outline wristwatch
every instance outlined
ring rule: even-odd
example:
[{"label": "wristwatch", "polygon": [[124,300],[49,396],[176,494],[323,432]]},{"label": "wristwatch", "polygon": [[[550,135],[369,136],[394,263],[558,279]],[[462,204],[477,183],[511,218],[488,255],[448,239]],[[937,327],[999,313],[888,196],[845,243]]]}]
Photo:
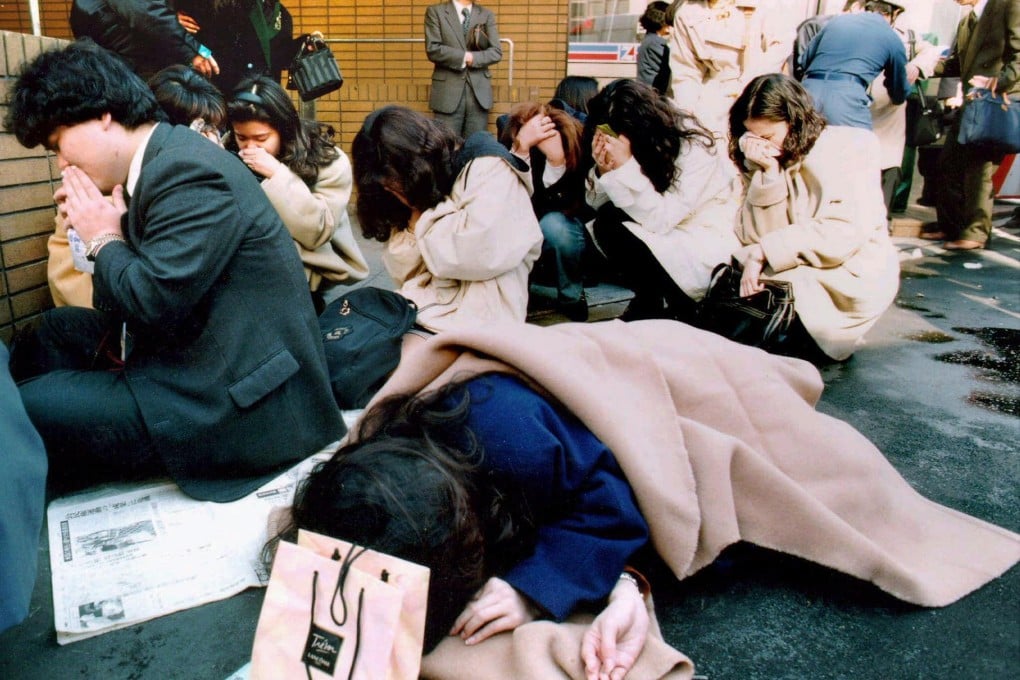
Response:
[{"label": "wristwatch", "polygon": [[94,262],[99,251],[107,244],[114,241],[125,241],[125,237],[118,233],[107,233],[94,237],[88,241],[85,255],[87,260]]}]

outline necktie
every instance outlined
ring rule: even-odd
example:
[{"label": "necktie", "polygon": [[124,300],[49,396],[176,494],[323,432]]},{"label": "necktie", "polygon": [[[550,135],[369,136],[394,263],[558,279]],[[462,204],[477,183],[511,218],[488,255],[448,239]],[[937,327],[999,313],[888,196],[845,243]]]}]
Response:
[{"label": "necktie", "polygon": [[468,27],[469,23],[471,10],[465,6],[461,12],[463,17],[462,26],[465,37],[468,31]]},{"label": "necktie", "polygon": [[961,52],[967,49],[974,28],[977,22],[977,16],[972,10],[963,21],[959,30],[958,49]]}]

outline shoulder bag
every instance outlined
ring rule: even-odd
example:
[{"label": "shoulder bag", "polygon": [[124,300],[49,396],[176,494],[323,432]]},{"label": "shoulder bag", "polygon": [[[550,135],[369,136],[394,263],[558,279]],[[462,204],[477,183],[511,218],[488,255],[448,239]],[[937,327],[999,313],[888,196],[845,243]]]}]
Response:
[{"label": "shoulder bag", "polygon": [[791,283],[777,280],[759,279],[766,289],[750,296],[740,297],[741,266],[734,262],[730,264],[722,263],[714,268],[706,295],[698,305],[695,325],[721,335],[739,343],[771,350],[782,343],[795,317],[794,297]]},{"label": "shoulder bag", "polygon": [[343,78],[333,53],[323,39],[321,33],[314,33],[306,36],[296,56],[288,68],[288,89],[297,89],[302,101],[309,101],[339,89],[343,83]]},{"label": "shoulder bag", "polygon": [[935,98],[927,98],[924,93],[924,83],[918,82],[906,103],[906,144],[913,147],[927,146],[934,143],[942,137],[943,131],[943,112],[941,103]]},{"label": "shoulder bag", "polygon": [[1008,99],[1006,94],[997,96],[986,88],[976,88],[969,96],[963,107],[958,137],[958,142],[963,145],[972,145],[985,147],[1003,153],[1020,153],[1020,99]]},{"label": "shoulder bag", "polygon": [[393,291],[372,287],[363,287],[348,291],[329,304],[318,317],[331,387],[338,406],[343,410],[363,408],[399,363],[403,336],[415,324],[417,308],[413,302]]}]

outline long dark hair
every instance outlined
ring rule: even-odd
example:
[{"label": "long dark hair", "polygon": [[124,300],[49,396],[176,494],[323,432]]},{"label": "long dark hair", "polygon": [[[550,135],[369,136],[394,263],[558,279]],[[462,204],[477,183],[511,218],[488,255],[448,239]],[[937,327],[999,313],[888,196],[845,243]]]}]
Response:
[{"label": "long dark hair", "polygon": [[590,151],[597,126],[606,122],[617,133],[625,135],[631,143],[631,152],[658,193],[664,192],[678,180],[676,162],[679,155],[691,144],[700,144],[708,149],[714,146],[714,137],[695,117],[679,110],[666,98],[649,85],[632,79],[619,79],[604,87],[589,103],[588,117],[585,122],[583,144],[586,151],[586,170],[594,163]]},{"label": "long dark hair", "polygon": [[[280,135],[281,142],[280,161],[310,186],[315,183],[320,168],[328,166],[339,157],[339,151],[333,143],[334,128],[309,120],[301,119],[289,95],[277,82],[267,76],[252,76],[242,79],[238,84],[227,107],[228,117],[231,124],[255,121],[267,124]],[[229,134],[226,145],[228,149],[237,150],[236,140]]]},{"label": "long dark hair", "polygon": [[462,141],[450,128],[406,107],[390,105],[371,113],[365,120],[352,144],[352,159],[355,185],[357,189],[357,214],[364,237],[387,241],[394,230],[406,230],[411,210],[386,189],[398,191],[416,210],[423,211],[435,206],[449,194],[456,178],[454,163],[456,151]]},{"label": "long dark hair", "polygon": [[739,146],[739,139],[746,131],[745,121],[750,118],[762,118],[772,121],[784,121],[790,126],[782,147],[782,154],[779,159],[782,166],[787,167],[801,160],[810,152],[826,124],[825,118],[815,109],[810,95],[798,81],[778,73],[758,76],[746,86],[731,108],[729,114],[729,154],[741,172],[745,171],[744,161],[745,157]]},{"label": "long dark hair", "polygon": [[525,555],[525,546],[533,542],[533,525],[522,503],[491,485],[477,469],[485,454],[480,443],[465,423],[471,406],[471,396],[462,380],[421,396],[399,395],[384,400],[364,415],[353,442],[342,447],[327,461],[319,464],[297,489],[292,516],[293,526],[281,535],[290,536],[300,528],[339,538],[427,566],[431,570],[425,644],[427,652],[445,636],[468,601],[489,576],[503,572]]}]

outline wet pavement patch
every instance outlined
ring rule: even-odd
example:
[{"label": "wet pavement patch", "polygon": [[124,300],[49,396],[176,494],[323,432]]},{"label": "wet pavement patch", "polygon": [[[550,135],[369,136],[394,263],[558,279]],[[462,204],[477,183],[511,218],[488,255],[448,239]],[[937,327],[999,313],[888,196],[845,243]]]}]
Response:
[{"label": "wet pavement patch", "polygon": [[985,350],[963,350],[938,354],[935,359],[943,362],[969,366],[981,369],[977,376],[984,381],[1000,385],[1005,391],[972,390],[968,397],[969,402],[989,410],[1020,417],[1020,391],[1013,386],[1020,385],[1020,329],[996,328],[992,327],[976,328],[954,327],[954,331],[974,336],[989,348]]},{"label": "wet pavement patch", "polygon": [[904,336],[910,340],[932,344],[940,344],[954,341],[956,338],[940,331],[921,331]]}]

